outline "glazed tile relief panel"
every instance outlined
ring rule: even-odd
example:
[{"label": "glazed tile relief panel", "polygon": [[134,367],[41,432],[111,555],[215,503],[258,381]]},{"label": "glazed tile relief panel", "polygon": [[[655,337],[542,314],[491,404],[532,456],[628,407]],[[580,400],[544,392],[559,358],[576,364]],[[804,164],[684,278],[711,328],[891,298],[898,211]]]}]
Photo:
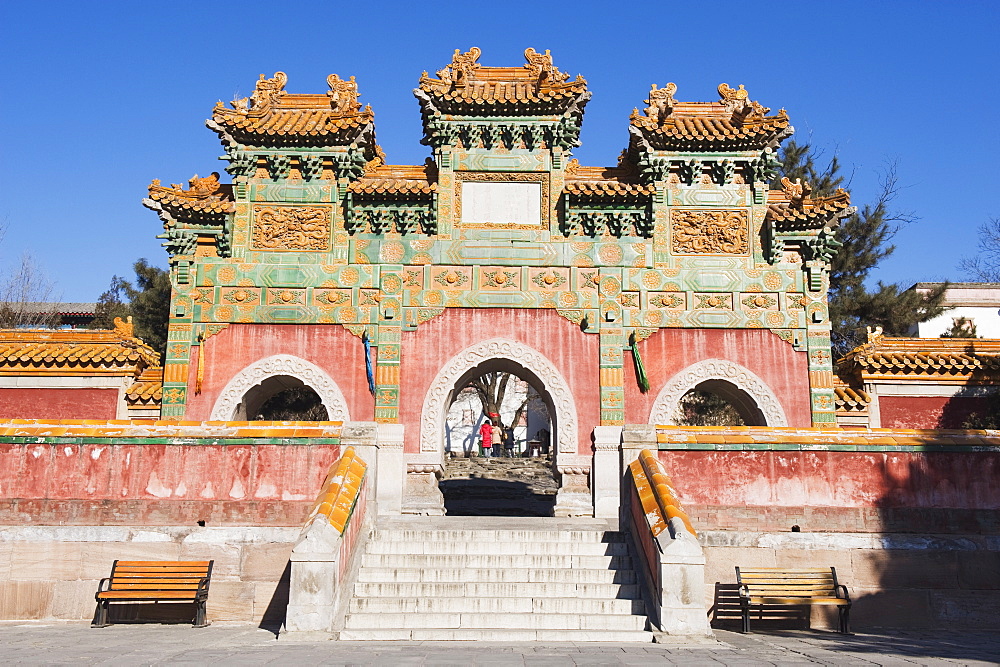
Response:
[{"label": "glazed tile relief panel", "polygon": [[[803,352],[830,348],[825,288],[838,220],[850,212],[847,192],[812,200],[806,183],[774,183],[777,146],[791,131],[787,114],[751,101],[745,89],[720,85],[718,102],[690,103],[675,99],[676,85],[653,86],[643,108],[627,118],[629,141],[613,167],[585,167],[572,157],[590,95],[585,79],[559,71],[550,54],[527,49],[522,67],[486,67],[477,48],[455,52],[452,62],[432,75],[423,73],[416,89],[429,156],[423,165],[390,165],[375,139],[375,112],[360,103],[357,82],[331,74],[325,93],[290,94],[284,73],[259,80],[251,97],[215,107],[208,125],[221,138],[233,184],[222,184],[217,174],[167,188],[154,181],[146,205],[160,213],[174,286],[171,341],[164,381],[164,417],[183,416],[191,348],[228,323],[339,324],[379,345],[451,308],[547,308],[611,341],[646,338],[659,327],[770,329]],[[832,380],[814,386],[814,421],[834,421]],[[810,357],[811,371],[830,371],[829,357]],[[617,286],[611,295],[597,289],[607,279]]]}]

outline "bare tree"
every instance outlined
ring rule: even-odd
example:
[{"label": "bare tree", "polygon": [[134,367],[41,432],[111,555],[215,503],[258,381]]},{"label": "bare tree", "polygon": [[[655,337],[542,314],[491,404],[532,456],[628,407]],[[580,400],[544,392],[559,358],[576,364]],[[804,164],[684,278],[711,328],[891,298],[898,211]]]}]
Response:
[{"label": "bare tree", "polygon": [[3,272],[0,278],[0,328],[44,328],[57,326],[59,322],[59,304],[53,302],[54,285],[39,267],[30,254],[25,253],[13,270]]},{"label": "bare tree", "polygon": [[963,258],[959,264],[959,269],[973,280],[979,282],[1000,282],[1000,217],[995,217],[979,227],[978,255]]},{"label": "bare tree", "polygon": [[[538,395],[529,384],[528,389],[523,399],[516,409],[514,416],[510,424],[504,424],[501,414],[501,409],[507,392],[508,386],[512,379],[516,382],[521,378],[506,372],[491,372],[478,377],[469,382],[468,386],[475,390],[482,404],[484,415],[491,418],[494,423],[502,428],[517,426],[528,407],[532,394]],[[496,417],[490,417],[495,413]]]}]

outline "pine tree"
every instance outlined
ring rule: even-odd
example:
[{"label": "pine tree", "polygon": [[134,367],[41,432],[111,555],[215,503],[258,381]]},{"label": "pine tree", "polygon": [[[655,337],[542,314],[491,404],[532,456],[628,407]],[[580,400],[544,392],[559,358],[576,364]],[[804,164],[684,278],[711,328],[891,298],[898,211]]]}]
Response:
[{"label": "pine tree", "polygon": [[977,332],[977,327],[972,319],[964,317],[953,318],[952,327],[946,332],[941,334],[939,338],[980,338]]},{"label": "pine tree", "polygon": [[[895,165],[890,165],[883,175],[879,194],[874,202],[865,204],[841,223],[837,237],[843,244],[831,264],[829,299],[834,353],[841,355],[865,341],[866,327],[880,326],[887,335],[906,336],[917,323],[933,318],[945,310],[942,305],[947,282],[931,292],[923,294],[903,289],[899,284],[886,284],[880,281],[871,290],[864,284],[872,270],[895,250],[891,240],[903,225],[914,222],[917,218],[912,214],[895,210],[890,206],[900,190]],[[823,156],[809,145],[788,141],[779,152],[780,174],[794,180],[800,178],[812,185],[814,198],[830,195],[846,183],[837,156],[832,157],[825,167],[818,166]]]},{"label": "pine tree", "polygon": [[132,315],[135,335],[159,353],[163,359],[166,347],[171,289],[168,271],[151,265],[143,258],[136,261],[133,267],[136,275],[134,284],[117,275],[112,278],[109,289],[100,296],[93,321],[89,328],[102,329],[113,329],[115,317],[126,318]]}]

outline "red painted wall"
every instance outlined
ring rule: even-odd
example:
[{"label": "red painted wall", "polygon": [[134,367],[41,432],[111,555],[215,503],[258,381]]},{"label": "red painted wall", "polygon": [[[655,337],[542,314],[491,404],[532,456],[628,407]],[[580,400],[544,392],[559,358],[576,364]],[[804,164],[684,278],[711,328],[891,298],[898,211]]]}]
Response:
[{"label": "red painted wall", "polygon": [[961,428],[964,421],[974,412],[984,413],[989,407],[986,397],[926,397],[881,396],[878,398],[882,428]]},{"label": "red painted wall", "polygon": [[116,419],[119,395],[118,390],[109,388],[0,388],[0,417],[24,419]]},{"label": "red painted wall", "polygon": [[248,366],[267,357],[278,354],[289,354],[304,359],[324,370],[338,385],[346,400],[352,421],[371,421],[374,417],[374,400],[368,390],[362,341],[339,325],[289,325],[234,324],[208,339],[202,346],[205,355],[202,394],[195,395],[196,364],[192,363],[189,372],[188,402],[185,420],[209,420],[216,399],[230,380]]},{"label": "red painted wall", "polygon": [[340,445],[110,444],[0,444],[0,524],[81,525],[191,525],[202,519],[210,525],[300,525],[314,502],[331,464],[339,457]]},{"label": "red painted wall", "polygon": [[996,533],[1000,526],[1000,452],[920,452],[723,451],[660,451],[658,455],[697,528],[745,530],[788,530],[797,523],[805,531],[859,532]]},{"label": "red painted wall", "polygon": [[769,331],[756,329],[660,329],[648,339],[639,343],[639,351],[650,382],[650,391],[644,394],[639,391],[631,354],[626,354],[625,365],[626,423],[649,423],[653,404],[662,388],[679,372],[698,361],[715,358],[731,361],[752,371],[766,383],[782,403],[789,426],[811,426],[809,399],[808,361],[805,352],[796,352],[791,345]]},{"label": "red painted wall", "polygon": [[402,333],[400,420],[404,424],[405,452],[419,452],[419,431],[422,406],[431,384],[442,367],[453,357],[466,348],[488,339],[500,337],[515,340],[536,350],[548,358],[568,382],[576,404],[580,453],[591,453],[591,435],[600,418],[599,371],[599,341],[597,335],[582,333],[579,327],[548,309],[469,309],[449,308],[441,315],[421,325],[415,331]]}]

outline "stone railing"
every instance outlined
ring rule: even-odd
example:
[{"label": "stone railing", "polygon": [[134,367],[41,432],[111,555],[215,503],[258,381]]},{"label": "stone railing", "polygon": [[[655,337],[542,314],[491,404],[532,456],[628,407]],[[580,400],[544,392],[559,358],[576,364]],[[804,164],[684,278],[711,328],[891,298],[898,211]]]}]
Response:
[{"label": "stone railing", "polygon": [[297,633],[307,632],[326,633],[333,632],[346,602],[345,588],[355,552],[367,522],[368,464],[358,456],[354,447],[347,447],[339,460],[332,465],[313,508],[291,553],[291,572],[286,624],[287,631]]},{"label": "stone railing", "polygon": [[643,574],[651,598],[650,619],[666,635],[710,635],[704,596],[704,580],[705,558],[696,533],[655,453],[644,448],[628,466],[625,483],[629,491],[629,508],[627,520],[643,565],[637,569]]}]

